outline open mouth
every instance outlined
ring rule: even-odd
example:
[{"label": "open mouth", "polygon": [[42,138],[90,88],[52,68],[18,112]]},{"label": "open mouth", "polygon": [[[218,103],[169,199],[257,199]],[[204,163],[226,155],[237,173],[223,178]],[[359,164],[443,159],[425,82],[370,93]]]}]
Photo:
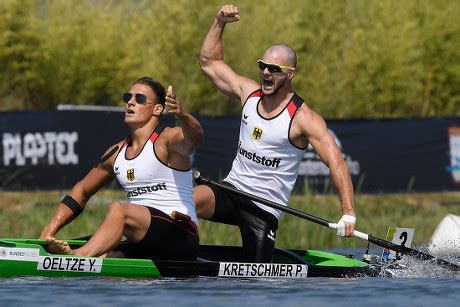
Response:
[{"label": "open mouth", "polygon": [[134,110],[130,109],[127,109],[126,112],[128,114],[134,114],[135,113]]},{"label": "open mouth", "polygon": [[273,81],[271,80],[263,79],[263,86],[265,87],[269,87],[273,86]]}]

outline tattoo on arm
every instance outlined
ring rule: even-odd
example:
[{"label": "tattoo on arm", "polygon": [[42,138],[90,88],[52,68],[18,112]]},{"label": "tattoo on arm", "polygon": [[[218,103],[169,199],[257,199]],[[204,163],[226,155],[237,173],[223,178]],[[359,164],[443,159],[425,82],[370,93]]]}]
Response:
[{"label": "tattoo on arm", "polygon": [[101,159],[98,164],[96,164],[94,168],[96,168],[101,164],[108,160],[110,158],[118,151],[119,147],[118,145],[114,147],[111,151],[101,158]]}]

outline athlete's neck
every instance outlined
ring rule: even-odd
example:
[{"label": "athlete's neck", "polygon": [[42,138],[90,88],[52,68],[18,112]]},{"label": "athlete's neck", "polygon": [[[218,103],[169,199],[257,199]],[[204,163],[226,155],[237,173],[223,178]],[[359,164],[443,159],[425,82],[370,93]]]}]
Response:
[{"label": "athlete's neck", "polygon": [[264,95],[261,102],[259,111],[264,115],[274,115],[273,113],[279,114],[277,113],[282,110],[291,99],[294,94],[293,88],[288,88],[285,90],[281,89],[274,95],[270,96]]},{"label": "athlete's neck", "polygon": [[155,129],[159,122],[159,120],[155,119],[156,120],[152,120],[148,122],[148,123],[141,127],[132,127],[131,130],[131,135],[132,145],[135,149],[138,146],[143,146],[147,140],[151,135],[154,129]]}]

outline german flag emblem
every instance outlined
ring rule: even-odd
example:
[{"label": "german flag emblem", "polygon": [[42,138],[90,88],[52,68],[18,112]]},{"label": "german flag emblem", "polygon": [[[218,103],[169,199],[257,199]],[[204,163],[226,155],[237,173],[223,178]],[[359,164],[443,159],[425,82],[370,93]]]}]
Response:
[{"label": "german flag emblem", "polygon": [[257,127],[255,127],[252,134],[252,138],[255,140],[257,140],[261,139],[261,138],[263,131],[261,128]]},{"label": "german flag emblem", "polygon": [[134,170],[135,169],[127,169],[127,178],[128,182],[132,182],[135,181]]}]

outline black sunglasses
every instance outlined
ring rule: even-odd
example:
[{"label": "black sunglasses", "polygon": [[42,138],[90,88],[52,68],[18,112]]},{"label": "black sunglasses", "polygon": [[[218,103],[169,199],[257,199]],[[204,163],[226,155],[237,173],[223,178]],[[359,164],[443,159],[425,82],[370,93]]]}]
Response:
[{"label": "black sunglasses", "polygon": [[[145,104],[147,103],[147,99],[152,99],[141,93],[136,93],[135,95],[134,93],[135,100],[137,104]],[[133,96],[133,94],[128,92],[122,95],[122,101],[123,99],[124,103],[128,103],[131,99]]]},{"label": "black sunglasses", "polygon": [[277,64],[267,63],[261,60],[258,60],[258,65],[261,71],[265,70],[266,67],[270,73],[278,73],[283,71],[283,69],[287,70],[291,69],[295,69],[294,68],[287,66]]}]

